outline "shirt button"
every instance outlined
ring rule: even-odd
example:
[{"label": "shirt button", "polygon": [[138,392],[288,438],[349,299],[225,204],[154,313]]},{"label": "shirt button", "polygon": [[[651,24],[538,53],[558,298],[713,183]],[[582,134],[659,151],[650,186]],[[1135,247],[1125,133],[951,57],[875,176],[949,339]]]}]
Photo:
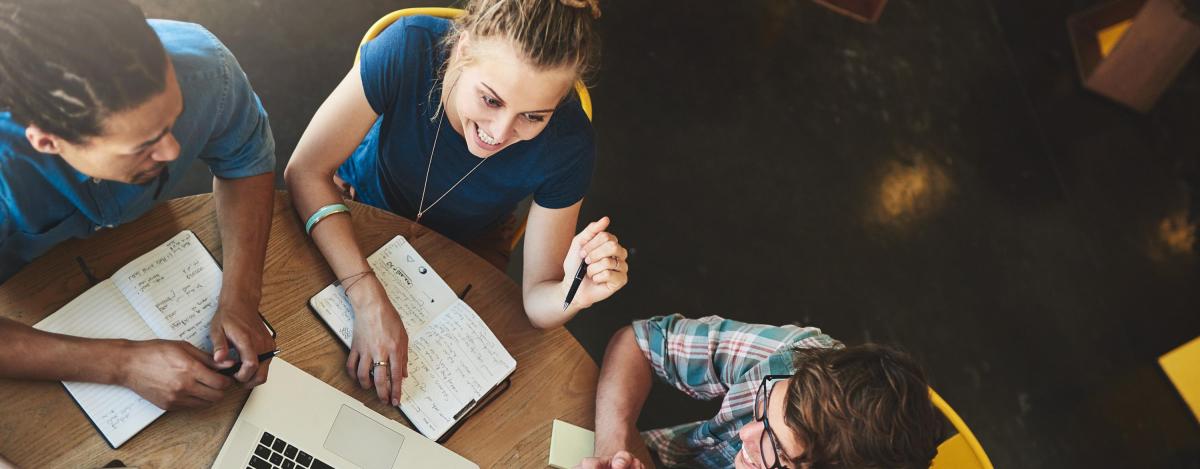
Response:
[{"label": "shirt button", "polygon": [[100,231],[103,227],[100,225],[95,225],[94,227],[94,231]]},{"label": "shirt button", "polygon": [[92,178],[92,182],[95,184],[100,184],[102,181],[102,179],[93,177],[95,178]]}]

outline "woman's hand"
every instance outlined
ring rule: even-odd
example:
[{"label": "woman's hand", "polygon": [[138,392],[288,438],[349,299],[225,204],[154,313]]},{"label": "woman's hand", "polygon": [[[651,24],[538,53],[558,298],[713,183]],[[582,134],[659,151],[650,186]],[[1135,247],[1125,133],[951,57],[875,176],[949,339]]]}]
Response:
[{"label": "woman's hand", "polygon": [[581,261],[588,263],[585,276],[571,304],[580,308],[586,308],[609,297],[628,283],[628,251],[618,243],[616,236],[606,231],[611,221],[607,216],[590,224],[572,240],[571,246],[563,263],[563,268],[566,275],[564,279],[564,290],[569,289]]},{"label": "woman's hand", "polygon": [[408,336],[402,320],[388,298],[382,285],[374,275],[368,275],[352,284],[353,290],[347,290],[355,313],[353,338],[346,366],[347,372],[364,390],[374,386],[381,401],[396,407],[400,402],[402,378],[407,377]]}]

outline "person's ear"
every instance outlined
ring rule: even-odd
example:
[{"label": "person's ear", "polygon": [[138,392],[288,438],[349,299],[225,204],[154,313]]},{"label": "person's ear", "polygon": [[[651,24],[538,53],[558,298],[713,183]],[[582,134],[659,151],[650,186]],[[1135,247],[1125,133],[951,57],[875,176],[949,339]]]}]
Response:
[{"label": "person's ear", "polygon": [[464,50],[469,47],[470,37],[470,33],[467,31],[461,31],[459,34],[459,38],[456,44],[456,53],[461,57]]},{"label": "person's ear", "polygon": [[25,135],[31,146],[38,152],[57,155],[61,154],[66,143],[63,139],[42,129],[34,124],[26,126]]}]

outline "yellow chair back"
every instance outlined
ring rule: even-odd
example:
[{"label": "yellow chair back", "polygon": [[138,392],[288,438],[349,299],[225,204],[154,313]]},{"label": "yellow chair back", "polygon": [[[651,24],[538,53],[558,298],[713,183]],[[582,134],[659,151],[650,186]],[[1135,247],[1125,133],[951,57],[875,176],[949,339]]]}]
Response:
[{"label": "yellow chair back", "polygon": [[993,469],[993,465],[976,438],[961,418],[934,390],[930,388],[930,397],[935,407],[940,411],[956,430],[957,434],[940,444],[938,448],[938,453],[932,462],[931,469]]}]

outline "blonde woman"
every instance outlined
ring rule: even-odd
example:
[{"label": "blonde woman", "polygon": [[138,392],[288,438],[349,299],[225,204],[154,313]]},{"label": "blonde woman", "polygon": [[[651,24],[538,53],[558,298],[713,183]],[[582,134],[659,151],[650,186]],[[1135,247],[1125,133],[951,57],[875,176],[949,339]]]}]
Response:
[{"label": "blonde woman", "polygon": [[[513,210],[521,199],[533,195],[524,242],[523,305],[532,324],[544,328],[561,326],[581,310],[612,295],[628,282],[627,252],[607,230],[607,216],[575,233],[581,203],[589,184],[595,157],[594,133],[571,85],[592,68],[597,55],[593,21],[601,14],[594,0],[469,0],[464,16],[455,21],[419,16],[402,18],[361,48],[361,57],[315,114],[286,168],[285,177],[297,210],[322,254],[346,289],[355,312],[354,335],[346,369],[365,389],[374,386],[381,401],[398,404],[402,377],[406,376],[408,338],[403,324],[368,265],[341,204],[344,196],[408,217],[465,245],[500,267],[507,262],[507,247],[499,247],[514,224]],[[587,262],[587,274],[574,299],[564,310],[564,299],[580,261]]]}]

